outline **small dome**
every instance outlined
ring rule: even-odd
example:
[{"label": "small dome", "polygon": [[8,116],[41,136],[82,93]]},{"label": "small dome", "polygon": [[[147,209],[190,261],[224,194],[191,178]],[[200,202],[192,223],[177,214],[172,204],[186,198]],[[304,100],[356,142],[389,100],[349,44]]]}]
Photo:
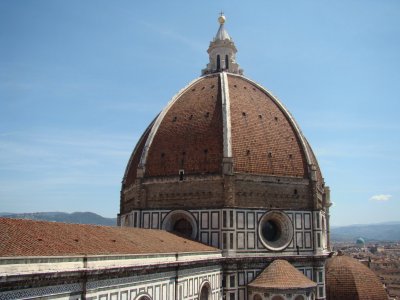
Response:
[{"label": "small dome", "polygon": [[274,261],[267,267],[263,270],[261,274],[247,286],[252,287],[262,288],[268,290],[278,290],[301,289],[310,289],[314,288],[318,285],[308,278],[299,271],[288,262],[284,260],[279,259]]},{"label": "small dome", "polygon": [[365,245],[365,241],[364,238],[360,237],[356,240],[356,244],[359,245],[365,246],[363,245]]},{"label": "small dome", "polygon": [[377,276],[367,267],[357,260],[347,256],[342,255],[340,256],[335,256],[327,260],[326,267],[326,300],[334,300],[338,299],[343,300],[383,300],[387,299],[387,295],[383,286],[383,285]]}]

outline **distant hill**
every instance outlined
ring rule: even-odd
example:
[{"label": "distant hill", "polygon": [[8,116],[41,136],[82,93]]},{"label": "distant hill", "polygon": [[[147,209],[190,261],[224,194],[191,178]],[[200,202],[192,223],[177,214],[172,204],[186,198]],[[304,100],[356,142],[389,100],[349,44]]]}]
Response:
[{"label": "distant hill", "polygon": [[331,227],[331,239],[334,241],[354,241],[358,238],[361,237],[365,239],[365,241],[400,241],[400,222],[385,222],[387,223],[371,224],[357,225],[353,225],[341,227]]},{"label": "distant hill", "polygon": [[[387,223],[354,225],[339,227],[331,227],[331,240],[336,241],[355,241],[360,237],[364,238],[367,241],[400,241],[400,222],[385,222]],[[25,219],[39,220],[60,222],[82,224],[90,224],[112,226],[116,226],[116,218],[106,218],[91,212],[76,212],[72,213],[56,212],[19,213],[12,213],[0,212],[0,217],[18,218]]]},{"label": "distant hill", "polygon": [[51,221],[68,223],[85,224],[105,225],[110,226],[116,226],[117,223],[116,218],[106,218],[94,213],[90,212],[76,212],[72,213],[56,212],[48,212],[26,213],[0,213],[0,217],[15,218],[37,220]]}]

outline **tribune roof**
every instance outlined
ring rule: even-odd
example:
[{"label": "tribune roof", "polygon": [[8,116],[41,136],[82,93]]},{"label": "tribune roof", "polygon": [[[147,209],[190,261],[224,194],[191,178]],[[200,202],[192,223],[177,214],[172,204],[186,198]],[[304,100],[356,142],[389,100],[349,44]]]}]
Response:
[{"label": "tribune roof", "polygon": [[327,288],[326,292],[327,300],[339,299],[344,300],[356,300],[360,299],[379,300],[387,299],[387,295],[385,291],[382,283],[376,275],[371,270],[356,259],[343,255],[338,255],[327,260],[326,265],[326,282]]},{"label": "tribune roof", "polygon": [[264,269],[258,277],[249,284],[249,287],[277,290],[297,289],[301,289],[314,288],[317,284],[308,278],[299,271],[288,262],[286,260],[282,260],[274,260],[269,266]]},{"label": "tribune roof", "polygon": [[145,229],[76,224],[4,218],[0,218],[0,257],[35,256],[58,256],[91,255],[136,254],[149,254],[166,253],[189,252],[213,252],[218,251],[218,249],[190,240],[183,238],[162,230]]}]

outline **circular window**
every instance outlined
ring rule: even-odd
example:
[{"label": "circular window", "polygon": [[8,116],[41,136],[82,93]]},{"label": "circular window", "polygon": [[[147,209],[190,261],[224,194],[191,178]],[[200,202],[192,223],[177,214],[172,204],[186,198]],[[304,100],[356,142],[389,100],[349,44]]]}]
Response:
[{"label": "circular window", "polygon": [[290,243],[293,237],[293,226],[291,221],[288,216],[284,213],[279,211],[272,211],[263,215],[260,221],[259,226],[259,236],[261,241],[266,248],[273,251],[280,251],[286,248]]},{"label": "circular window", "polygon": [[181,210],[177,210],[175,211],[171,211],[164,219],[162,225],[162,229],[166,230],[173,233],[192,239],[196,239],[197,235],[197,230],[196,221],[190,212],[185,211]]},{"label": "circular window", "polygon": [[178,219],[174,224],[172,230],[172,232],[179,234],[181,234],[185,236],[190,237],[192,236],[193,230],[192,226],[188,220],[184,218],[180,218],[182,219]]},{"label": "circular window", "polygon": [[274,242],[278,240],[281,235],[281,230],[278,224],[272,220],[265,221],[261,229],[262,231],[262,236],[269,242]]}]

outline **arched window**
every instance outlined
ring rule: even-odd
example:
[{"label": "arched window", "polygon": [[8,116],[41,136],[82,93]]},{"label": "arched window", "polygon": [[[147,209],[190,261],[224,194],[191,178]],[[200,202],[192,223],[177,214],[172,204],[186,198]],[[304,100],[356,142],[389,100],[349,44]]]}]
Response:
[{"label": "arched window", "polygon": [[143,295],[141,296],[140,296],[134,300],[151,300],[153,299],[149,297],[151,296]]},{"label": "arched window", "polygon": [[199,296],[199,300],[207,300],[211,299],[211,290],[210,286],[208,282],[205,282],[202,286],[200,290]]},{"label": "arched window", "polygon": [[299,295],[297,296],[296,296],[294,300],[304,300],[305,299],[304,296],[300,295]]},{"label": "arched window", "polygon": [[257,295],[254,295],[253,300],[262,300],[262,298],[259,294],[255,294]]},{"label": "arched window", "polygon": [[217,71],[220,71],[221,66],[220,65],[220,55],[217,55]]},{"label": "arched window", "polygon": [[225,57],[225,68],[228,69],[229,69],[229,58],[227,54]]},{"label": "arched window", "polygon": [[201,291],[200,298],[200,300],[208,300],[209,292],[207,288],[207,287],[204,286]]}]

